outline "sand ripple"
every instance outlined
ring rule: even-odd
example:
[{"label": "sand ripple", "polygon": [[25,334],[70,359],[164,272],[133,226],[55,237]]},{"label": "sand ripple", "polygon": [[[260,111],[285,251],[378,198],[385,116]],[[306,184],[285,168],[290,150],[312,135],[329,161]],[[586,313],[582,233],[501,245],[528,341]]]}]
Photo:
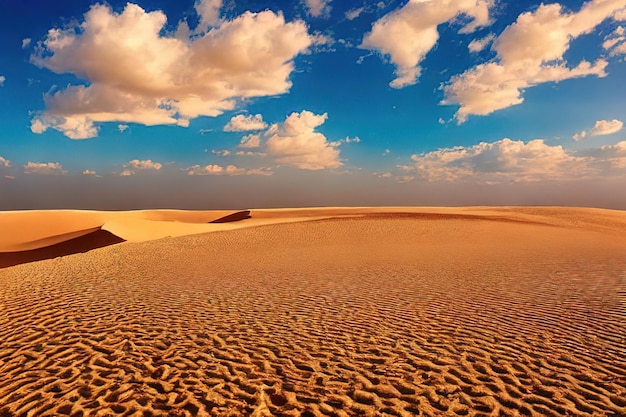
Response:
[{"label": "sand ripple", "polygon": [[104,248],[92,252],[0,270],[0,416],[90,415],[175,416],[351,416],[474,415],[503,416],[534,415],[626,416],[626,241],[623,236],[513,222],[414,219],[391,216],[284,224]]}]

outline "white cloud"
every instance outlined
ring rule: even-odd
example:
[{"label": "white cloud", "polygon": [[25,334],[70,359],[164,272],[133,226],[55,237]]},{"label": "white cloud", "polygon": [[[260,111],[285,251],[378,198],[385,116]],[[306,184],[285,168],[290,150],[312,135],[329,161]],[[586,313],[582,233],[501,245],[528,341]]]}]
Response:
[{"label": "white cloud", "polygon": [[28,162],[24,167],[24,173],[27,174],[55,175],[64,175],[68,172],[64,170],[61,164],[52,162],[46,163]]},{"label": "white cloud", "polygon": [[126,169],[120,173],[120,176],[124,177],[129,176],[135,175],[135,172],[131,170]]},{"label": "white cloud", "polygon": [[358,137],[351,138],[349,137],[344,138],[341,142],[346,143],[360,143],[361,141],[362,140]]},{"label": "white cloud", "polygon": [[362,7],[358,8],[352,9],[346,12],[345,15],[346,19],[350,20],[350,21],[355,19],[360,16],[363,11],[364,11],[364,7]]},{"label": "white cloud", "polygon": [[222,156],[228,156],[232,153],[231,152],[230,150],[212,150],[211,153],[215,155]]},{"label": "white cloud", "polygon": [[25,49],[29,47],[31,43],[31,38],[24,38],[21,45],[22,49]]},{"label": "white cloud", "polygon": [[591,136],[596,136],[609,135],[615,133],[619,131],[623,128],[623,122],[617,119],[609,120],[600,120],[596,122],[593,128],[590,133]]},{"label": "white cloud", "polygon": [[153,162],[152,160],[131,160],[123,167],[135,170],[159,170],[162,168],[162,164],[157,162]]},{"label": "white cloud", "polygon": [[0,76],[0,87],[3,87],[4,83],[6,79],[6,77],[1,75]]},{"label": "white cloud", "polygon": [[[229,21],[223,21],[206,33],[181,39],[163,32],[167,17],[160,11],[147,12],[130,2],[119,15],[104,5],[93,5],[80,25],[66,29],[51,29],[30,58],[33,63],[57,73],[70,73],[86,81],[87,85],[70,86],[63,90],[45,96],[46,110],[34,116],[30,130],[38,134],[52,127],[73,139],[95,137],[99,130],[94,124],[113,121],[149,125],[166,124],[188,126],[189,120],[201,116],[216,116],[235,107],[237,100],[287,93],[291,86],[289,77],[294,69],[293,59],[299,54],[305,53],[316,39],[308,33],[304,21],[286,22],[282,14],[269,11],[257,13],[247,12]],[[202,12],[203,24],[215,23],[213,14]],[[218,1],[198,2],[199,7],[217,6]]]},{"label": "white cloud", "polygon": [[84,170],[82,173],[83,175],[88,176],[93,176],[100,177],[102,176],[98,175],[96,171],[92,170]]},{"label": "white cloud", "polygon": [[247,175],[261,175],[268,176],[273,174],[270,168],[260,168],[248,170],[244,168],[237,167],[234,165],[227,165],[226,167],[213,164],[211,165],[207,165],[203,167],[199,165],[195,165],[186,169],[187,173],[191,176],[214,175],[226,175],[230,176]]},{"label": "white cloud", "polygon": [[256,148],[260,147],[261,143],[261,139],[259,134],[250,134],[243,137],[242,138],[240,143],[238,146],[242,148]]},{"label": "white cloud", "polygon": [[411,0],[405,6],[386,15],[374,23],[371,32],[366,34],[360,47],[364,49],[376,50],[384,55],[388,55],[396,68],[395,73],[396,77],[389,85],[394,88],[402,88],[416,83],[421,71],[420,63],[424,60],[427,53],[434,48],[439,38],[438,25],[452,21],[462,15],[468,16],[471,20],[465,26],[460,29],[459,33],[471,33],[479,27],[489,25],[489,8],[493,5],[493,0]]},{"label": "white cloud", "polygon": [[495,39],[492,48],[497,54],[495,61],[478,65],[452,78],[448,84],[443,87],[445,95],[442,104],[460,105],[455,117],[460,124],[470,115],[485,115],[523,102],[522,92],[527,88],[547,82],[556,82],[572,78],[594,75],[604,77],[608,62],[600,58],[593,64],[584,60],[571,69],[563,57],[569,48],[570,42],[580,36],[591,32],[601,23],[626,4],[626,0],[591,0],[583,5],[579,13],[568,13],[558,4],[541,5],[533,12],[523,13]]},{"label": "white cloud", "polygon": [[342,166],[339,157],[340,151],[330,144],[324,135],[314,130],[324,123],[327,118],[327,114],[317,115],[304,109],[301,113],[294,112],[286,118],[285,122],[279,125],[273,125],[266,133],[269,137],[266,143],[267,153],[274,158],[281,164],[309,170],[318,170]]},{"label": "white cloud", "polygon": [[623,122],[614,118],[613,120],[600,120],[596,122],[593,128],[589,131],[583,131],[576,133],[573,137],[574,141],[578,141],[586,137],[587,135],[592,136],[599,136],[610,135],[619,132],[623,127]]},{"label": "white cloud", "polygon": [[390,154],[391,153],[390,149],[385,149],[385,151],[380,155],[385,156],[386,156]]},{"label": "white cloud", "polygon": [[331,7],[329,6],[330,0],[303,0],[306,6],[310,15],[314,17],[327,16],[329,15]]},{"label": "white cloud", "polygon": [[206,32],[209,27],[217,26],[220,22],[219,13],[220,15],[220,9],[222,6],[222,0],[197,0],[195,4],[195,9],[197,13],[200,18],[200,22],[196,31],[199,32]]},{"label": "white cloud", "polygon": [[616,12],[615,13],[613,17],[616,21],[626,21],[626,7]]},{"label": "white cloud", "polygon": [[246,116],[241,114],[231,118],[224,128],[224,131],[229,132],[239,132],[246,131],[261,130],[267,128],[267,124],[263,120],[262,114],[250,115]]},{"label": "white cloud", "polygon": [[122,133],[128,129],[129,127],[129,125],[125,124],[119,124],[118,126],[118,130]]},{"label": "white cloud", "polygon": [[495,39],[495,35],[494,34],[490,34],[485,37],[480,39],[475,39],[471,41],[468,45],[468,48],[470,52],[475,53],[479,52],[483,50]]},{"label": "white cloud", "polygon": [[623,26],[618,26],[610,35],[606,36],[602,45],[604,49],[609,50],[611,56],[615,56],[621,54],[626,54],[626,31]]},{"label": "white cloud", "polygon": [[11,166],[11,162],[8,160],[1,156],[0,157],[0,167],[9,167]]},{"label": "white cloud", "polygon": [[418,177],[430,181],[457,181],[466,179],[486,183],[514,182],[550,180],[560,180],[569,178],[575,175],[583,176],[591,172],[588,162],[585,158],[568,153],[562,146],[551,146],[539,139],[533,140],[526,143],[506,138],[492,143],[482,142],[474,146],[447,148],[422,154],[412,155],[413,166],[404,166],[405,171],[414,172]]}]

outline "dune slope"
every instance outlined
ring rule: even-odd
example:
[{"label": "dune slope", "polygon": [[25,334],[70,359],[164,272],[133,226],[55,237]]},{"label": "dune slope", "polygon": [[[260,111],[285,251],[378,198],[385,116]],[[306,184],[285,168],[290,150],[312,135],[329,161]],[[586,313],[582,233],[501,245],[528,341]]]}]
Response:
[{"label": "dune slope", "polygon": [[[0,415],[69,415],[340,416],[365,415],[626,416],[626,216],[619,212],[560,209],[504,209],[487,213],[474,210],[471,218],[441,212],[436,216],[358,213],[360,216],[267,225],[213,233],[110,246],[85,253],[0,270],[0,381]],[[267,211],[266,218],[286,215]]]}]

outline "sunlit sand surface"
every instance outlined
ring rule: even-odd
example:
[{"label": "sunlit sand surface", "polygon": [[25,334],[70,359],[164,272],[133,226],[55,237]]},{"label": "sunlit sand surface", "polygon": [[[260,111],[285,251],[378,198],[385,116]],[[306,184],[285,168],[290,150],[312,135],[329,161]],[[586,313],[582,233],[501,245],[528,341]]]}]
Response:
[{"label": "sunlit sand surface", "polygon": [[[7,267],[0,269],[0,416],[240,416],[412,416],[416,415],[547,416],[626,416],[626,212],[593,209],[476,207],[472,208],[395,208],[251,210],[251,218],[221,223],[210,223],[234,212],[143,211],[114,213],[65,211],[0,212],[0,257]],[[29,263],[18,256],[55,247],[69,250],[75,254]],[[94,232],[112,239],[107,246],[89,251]]]}]

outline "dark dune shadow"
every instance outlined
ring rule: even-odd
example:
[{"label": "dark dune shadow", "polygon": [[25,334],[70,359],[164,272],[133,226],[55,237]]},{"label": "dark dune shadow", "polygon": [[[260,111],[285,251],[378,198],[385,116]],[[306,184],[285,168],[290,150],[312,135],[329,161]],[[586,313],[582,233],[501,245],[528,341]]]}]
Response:
[{"label": "dark dune shadow", "polygon": [[208,223],[225,223],[239,221],[251,218],[250,211],[248,210],[244,210],[246,211],[241,211],[233,213],[210,222]]},{"label": "dark dune shadow", "polygon": [[91,250],[124,242],[125,240],[107,231],[98,228],[97,230],[82,236],[41,248],[30,250],[11,252],[0,252],[0,268],[4,268],[16,265],[64,256],[79,253],[83,253]]}]

